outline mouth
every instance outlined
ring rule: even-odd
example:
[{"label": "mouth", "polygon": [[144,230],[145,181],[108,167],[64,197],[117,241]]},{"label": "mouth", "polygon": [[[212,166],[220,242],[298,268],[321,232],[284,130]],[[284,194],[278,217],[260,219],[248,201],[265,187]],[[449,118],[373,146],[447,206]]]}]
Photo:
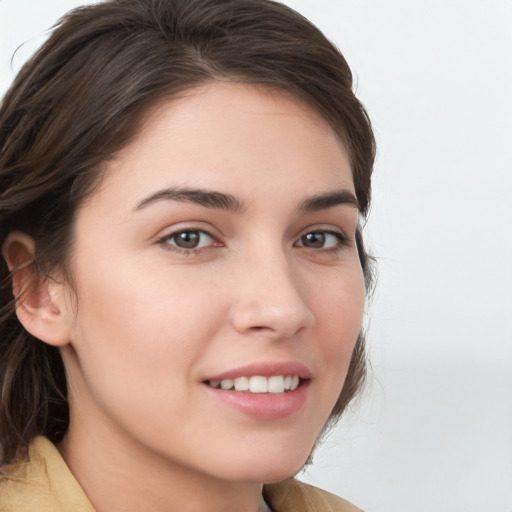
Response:
[{"label": "mouth", "polygon": [[302,410],[310,394],[310,385],[313,379],[312,372],[302,363],[292,361],[284,362],[259,362],[225,371],[219,374],[209,376],[202,382],[210,397],[251,418],[264,421],[284,419]]},{"label": "mouth", "polygon": [[231,379],[227,378],[220,380],[209,380],[205,381],[206,385],[214,389],[218,389],[226,391],[233,391],[258,394],[279,394],[288,393],[296,390],[303,381],[298,375],[273,375],[268,377],[259,375],[253,375],[251,376],[243,376]]}]

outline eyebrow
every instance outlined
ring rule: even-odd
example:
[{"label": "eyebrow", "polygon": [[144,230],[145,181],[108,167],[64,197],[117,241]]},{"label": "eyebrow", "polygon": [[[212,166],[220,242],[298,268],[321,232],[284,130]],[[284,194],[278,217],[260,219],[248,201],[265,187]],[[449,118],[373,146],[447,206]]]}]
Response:
[{"label": "eyebrow", "polygon": [[355,195],[349,190],[342,189],[340,190],[312,196],[305,199],[302,203],[299,209],[306,212],[313,212],[331,208],[341,205],[347,205],[359,209],[359,204]]},{"label": "eyebrow", "polygon": [[194,203],[208,208],[224,210],[235,212],[242,212],[245,208],[245,204],[233,195],[219,192],[193,188],[181,188],[169,188],[158,191],[144,199],[136,206],[135,210],[140,210],[156,202],[163,201],[173,201]]},{"label": "eyebrow", "polygon": [[[140,210],[154,203],[162,201],[169,201],[188,202],[197,204],[207,208],[217,209],[229,211],[237,213],[243,211],[246,207],[245,203],[234,196],[230,194],[202,189],[194,188],[188,188],[172,187],[155,192],[137,204],[135,211]],[[299,207],[299,211],[308,212],[313,212],[331,208],[341,205],[347,205],[355,208],[359,207],[357,199],[351,191],[344,189],[317,195],[306,198]]]}]

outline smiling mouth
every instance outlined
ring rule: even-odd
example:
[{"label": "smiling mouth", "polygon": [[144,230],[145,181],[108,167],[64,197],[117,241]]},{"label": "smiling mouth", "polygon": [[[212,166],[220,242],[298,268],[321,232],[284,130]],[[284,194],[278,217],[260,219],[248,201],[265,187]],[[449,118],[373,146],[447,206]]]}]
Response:
[{"label": "smiling mouth", "polygon": [[208,386],[217,389],[228,391],[234,391],[263,394],[264,393],[277,394],[290,392],[296,390],[302,380],[296,375],[277,375],[268,377],[255,375],[248,377],[240,377],[232,379],[212,380],[204,381]]}]

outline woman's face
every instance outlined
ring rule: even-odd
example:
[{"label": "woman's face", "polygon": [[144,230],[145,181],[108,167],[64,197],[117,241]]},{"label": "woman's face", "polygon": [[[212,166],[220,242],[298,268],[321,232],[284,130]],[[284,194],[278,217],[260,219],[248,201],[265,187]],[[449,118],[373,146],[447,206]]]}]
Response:
[{"label": "woman's face", "polygon": [[77,300],[68,303],[69,344],[62,350],[69,380],[72,413],[69,437],[83,435],[92,443],[104,443],[142,458],[147,454],[173,466],[231,481],[269,482],[282,479],[297,471],[307,458],[341,391],[361,322],[364,302],[363,278],[354,238],[358,214],[348,156],[332,129],[318,114],[293,97],[261,87],[213,82],[154,108],[135,139],[107,165],[105,177],[98,189],[78,210],[71,264]]}]

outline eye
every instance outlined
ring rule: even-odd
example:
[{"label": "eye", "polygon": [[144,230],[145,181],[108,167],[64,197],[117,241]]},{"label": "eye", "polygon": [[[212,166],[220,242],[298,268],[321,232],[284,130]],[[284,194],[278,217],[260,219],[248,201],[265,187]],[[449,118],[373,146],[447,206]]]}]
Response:
[{"label": "eye", "polygon": [[172,247],[186,251],[189,250],[195,250],[211,246],[215,244],[213,237],[204,231],[199,230],[187,229],[172,233],[163,238],[161,242],[169,245]]},{"label": "eye", "polygon": [[311,249],[328,250],[335,250],[346,244],[347,240],[343,234],[333,231],[319,230],[315,231],[309,232],[301,236],[295,245],[301,247],[306,247]]}]

